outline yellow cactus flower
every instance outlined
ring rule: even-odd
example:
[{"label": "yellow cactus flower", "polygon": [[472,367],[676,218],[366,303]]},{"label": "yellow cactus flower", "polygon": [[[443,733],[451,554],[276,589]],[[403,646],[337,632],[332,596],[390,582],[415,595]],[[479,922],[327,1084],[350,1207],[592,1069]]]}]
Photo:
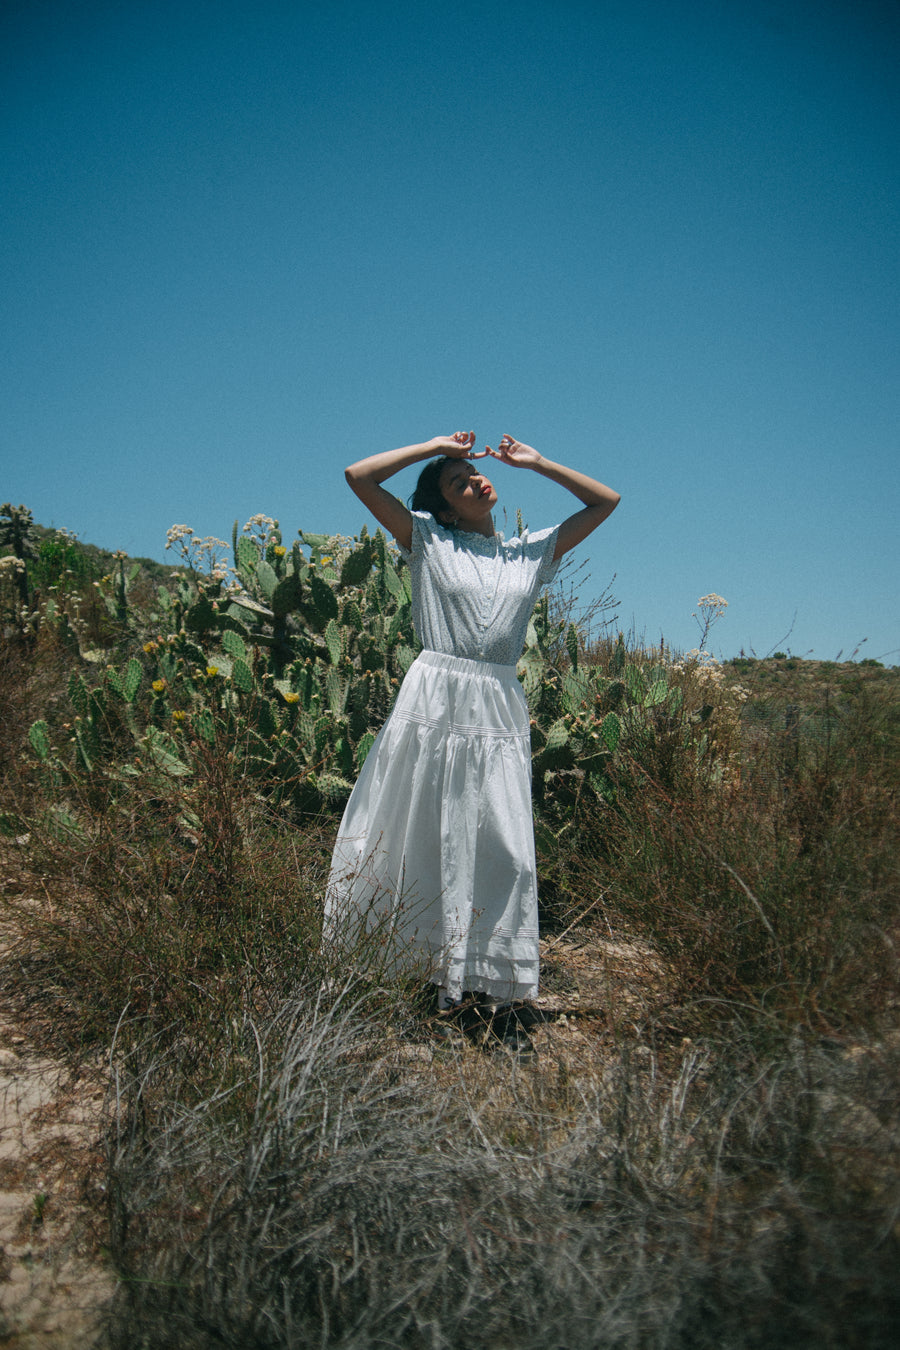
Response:
[{"label": "yellow cactus flower", "polygon": [[159,694],[163,693],[166,687],[165,681],[161,679],[158,679],[152,682],[152,689],[155,693]]},{"label": "yellow cactus flower", "polygon": [[284,694],[285,701],[290,704],[298,703],[300,697],[299,693],[291,691]]},{"label": "yellow cactus flower", "polygon": [[277,557],[281,557],[285,556],[287,551],[285,546],[280,545],[276,545],[274,548],[274,552]]},{"label": "yellow cactus flower", "polygon": [[186,712],[183,710],[174,710],[172,714],[173,719],[176,723],[180,723],[184,721],[186,717]]},{"label": "yellow cactus flower", "polygon": [[213,678],[217,676],[219,672],[219,667],[211,665],[206,667],[206,674],[209,678]]}]

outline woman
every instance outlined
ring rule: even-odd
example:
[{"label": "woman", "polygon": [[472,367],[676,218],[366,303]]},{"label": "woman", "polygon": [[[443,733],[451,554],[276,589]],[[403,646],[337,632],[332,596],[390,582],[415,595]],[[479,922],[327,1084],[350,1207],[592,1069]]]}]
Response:
[{"label": "woman", "polygon": [[[424,649],[407,672],[393,711],[371,749],[346,808],[335,848],[326,897],[326,925],[332,934],[361,924],[386,926],[438,987],[438,1010],[452,1012],[466,993],[478,993],[495,1006],[536,995],[539,971],[537,891],[533,833],[529,717],[516,671],[532,609],[540,589],[554,578],[559,560],[603,522],[620,502],[618,493],[587,476],[546,459],[535,450],[505,434],[496,450],[474,451],[475,432],[459,433],[365,458],[345,471],[349,485],[398,544],[412,571],[413,624]],[[558,526],[505,541],[494,530],[495,489],[472,461],[487,457],[537,473],[569,490],[584,506]],[[409,510],[382,485],[392,474],[426,459]]]}]

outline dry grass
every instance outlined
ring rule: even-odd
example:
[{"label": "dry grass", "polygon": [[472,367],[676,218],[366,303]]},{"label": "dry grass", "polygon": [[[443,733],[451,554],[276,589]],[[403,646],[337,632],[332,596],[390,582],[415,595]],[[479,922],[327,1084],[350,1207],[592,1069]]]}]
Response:
[{"label": "dry grass", "polygon": [[328,1008],[310,991],[265,1027],[244,1026],[243,1072],[199,1102],[180,1098],[184,1067],[172,1053],[145,1061],[138,1076],[122,1079],[110,1139],[114,1246],[124,1281],[113,1313],[111,1345],[145,1345],[300,1347],[447,1346],[606,1347],[888,1346],[900,1307],[895,1289],[898,1120],[888,1084],[897,1068],[897,1051],[859,1043],[849,1055],[798,1044],[771,1062],[755,1058],[752,1045],[691,1044],[657,1052],[641,1041],[578,1050],[563,1027],[542,1032],[543,1070],[534,1072],[466,1050],[431,1061],[366,1014],[367,998],[352,988]]},{"label": "dry grass", "polygon": [[[752,701],[740,724],[726,696],[701,725],[660,717],[622,761],[619,798],[594,818],[580,817],[553,863],[557,924],[544,943],[545,1013],[567,1007],[568,1019],[538,1021],[539,1065],[531,1069],[465,1044],[436,1050],[426,1000],[413,982],[386,978],[390,965],[378,940],[342,964],[320,942],[321,895],[333,825],[316,819],[290,828],[246,786],[238,747],[218,747],[189,780],[152,776],[50,784],[21,759],[22,732],[59,697],[66,653],[10,651],[0,691],[6,921],[16,933],[4,980],[12,1008],[38,1041],[72,1062],[102,1054],[110,1068],[105,1130],[108,1243],[122,1283],[106,1322],[109,1347],[458,1347],[624,1348],[879,1347],[896,1343],[898,1222],[896,1074],[897,719],[892,679],[817,690],[789,725],[776,698]],[[696,750],[714,730],[724,771],[712,774]]]}]

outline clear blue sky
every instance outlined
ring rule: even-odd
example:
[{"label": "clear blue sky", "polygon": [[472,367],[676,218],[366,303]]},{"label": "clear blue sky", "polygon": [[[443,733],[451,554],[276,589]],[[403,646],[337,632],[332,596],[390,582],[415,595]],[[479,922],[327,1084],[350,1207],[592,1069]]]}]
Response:
[{"label": "clear blue sky", "polygon": [[[176,521],[228,539],[232,522],[262,511],[279,518],[288,541],[298,528],[357,534],[366,513],[343,483],[343,465],[370,452],[470,427],[492,445],[506,431],[618,488],[623,505],[580,553],[589,563],[585,599],[614,575],[622,627],[682,649],[694,645],[696,598],[714,590],[731,602],[711,644],[722,655],[781,648],[832,659],[841,650],[900,664],[897,543],[900,514],[900,8],[894,0],[580,0],[385,3],[333,0],[5,0],[0,10],[0,232],[4,349],[0,395],[0,499],[26,503],[41,523],[68,527],[86,541],[164,559],[165,529]],[[569,513],[568,495],[533,475],[496,466],[500,502],[538,527]]]}]

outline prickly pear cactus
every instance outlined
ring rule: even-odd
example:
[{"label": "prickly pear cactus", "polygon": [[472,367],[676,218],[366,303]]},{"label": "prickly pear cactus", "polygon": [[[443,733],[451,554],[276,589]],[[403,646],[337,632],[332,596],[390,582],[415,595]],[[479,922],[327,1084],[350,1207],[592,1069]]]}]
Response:
[{"label": "prickly pear cactus", "polygon": [[[223,574],[181,576],[157,607],[170,629],[144,643],[141,655],[106,669],[92,690],[79,672],[69,682],[69,699],[74,715],[70,734],[58,748],[46,722],[34,723],[28,737],[35,758],[58,774],[119,773],[124,746],[133,745],[129,775],[151,765],[154,773],[185,779],[195,772],[197,757],[216,747],[237,746],[245,757],[247,777],[261,794],[303,810],[337,807],[345,799],[418,648],[412,628],[408,570],[380,531],[351,541],[304,532],[288,551],[274,522],[264,538],[232,534],[234,569],[230,580]],[[120,583],[127,584],[130,573],[122,566]]]},{"label": "prickly pear cactus", "polygon": [[[125,784],[150,765],[157,776],[189,780],[204,756],[220,750],[240,755],[248,791],[298,811],[334,809],[346,798],[419,647],[412,628],[410,572],[381,530],[349,540],[301,531],[290,548],[283,544],[277,523],[261,517],[267,528],[255,535],[232,533],[233,569],[180,575],[154,602],[155,629],[139,651],[98,672],[75,671],[69,683],[70,716],[65,736],[48,719],[33,723],[28,740],[37,762],[58,776],[108,774]],[[627,653],[622,635],[600,660],[573,622],[556,617],[546,594],[534,608],[518,670],[531,716],[534,796],[538,810],[560,830],[583,801],[614,804],[621,785],[620,765],[661,722],[680,715],[680,692],[665,665]],[[131,571],[121,558],[111,602],[114,607],[128,588]]]}]

